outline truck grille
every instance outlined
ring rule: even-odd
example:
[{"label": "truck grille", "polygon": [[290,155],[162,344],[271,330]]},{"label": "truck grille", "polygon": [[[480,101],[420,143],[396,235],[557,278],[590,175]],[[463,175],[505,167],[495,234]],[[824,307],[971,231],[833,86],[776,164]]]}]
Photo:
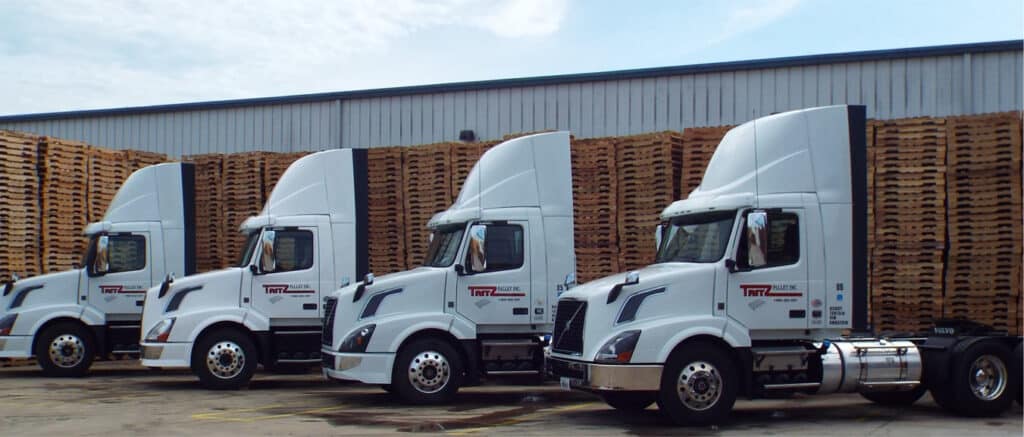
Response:
[{"label": "truck grille", "polygon": [[560,300],[557,307],[552,343],[552,350],[556,352],[570,354],[581,354],[583,349],[583,333],[586,310],[586,302],[571,300]]},{"label": "truck grille", "polygon": [[333,297],[327,297],[325,304],[324,321],[322,329],[321,339],[322,345],[331,346],[333,343],[333,325],[338,299]]}]

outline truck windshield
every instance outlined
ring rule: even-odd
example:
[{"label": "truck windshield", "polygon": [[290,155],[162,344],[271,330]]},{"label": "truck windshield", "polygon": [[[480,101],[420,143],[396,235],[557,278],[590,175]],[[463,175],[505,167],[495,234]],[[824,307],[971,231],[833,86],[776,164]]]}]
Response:
[{"label": "truck windshield", "polygon": [[237,267],[247,267],[253,256],[257,242],[261,233],[259,228],[250,232],[247,236],[246,244],[243,246],[243,250],[240,255]]},{"label": "truck windshield", "polygon": [[448,267],[454,262],[465,228],[463,226],[434,230],[423,265],[431,267]]},{"label": "truck windshield", "polygon": [[676,218],[662,228],[662,239],[655,263],[674,262],[710,263],[720,260],[724,254],[730,235],[735,215],[735,211],[727,211],[692,215]]}]

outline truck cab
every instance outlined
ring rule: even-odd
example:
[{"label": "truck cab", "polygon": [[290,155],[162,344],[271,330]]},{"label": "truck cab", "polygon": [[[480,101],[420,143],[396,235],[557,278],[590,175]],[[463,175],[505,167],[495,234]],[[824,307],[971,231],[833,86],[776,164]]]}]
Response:
[{"label": "truck cab", "polygon": [[236,266],[178,279],[170,278],[147,291],[143,315],[142,364],[156,368],[190,368],[207,388],[238,388],[250,380],[258,364],[272,370],[286,370],[314,366],[320,362],[321,319],[324,315],[323,296],[367,270],[366,211],[366,150],[341,149],[314,153],[295,161],[281,177],[259,215],[248,218],[239,229],[248,238]]},{"label": "truck cab", "polygon": [[574,282],[575,272],[569,133],[557,132],[520,137],[500,144],[487,151],[474,166],[453,206],[430,219],[431,242],[422,267],[376,278],[372,275],[339,290],[328,299],[322,348],[324,373],[329,378],[379,384],[412,403],[433,403],[449,401],[461,385],[484,376],[543,374],[544,335],[550,333],[554,320],[552,316],[557,295]]},{"label": "truck cab", "polygon": [[23,358],[36,357],[45,374],[52,376],[80,376],[87,372],[95,358],[116,354],[137,354],[142,308],[146,290],[171,273],[187,275],[195,271],[194,165],[185,163],[165,163],[139,169],[128,177],[117,192],[101,221],[89,224],[83,231],[90,241],[80,268],[17,280],[5,284],[0,295],[0,358]]}]

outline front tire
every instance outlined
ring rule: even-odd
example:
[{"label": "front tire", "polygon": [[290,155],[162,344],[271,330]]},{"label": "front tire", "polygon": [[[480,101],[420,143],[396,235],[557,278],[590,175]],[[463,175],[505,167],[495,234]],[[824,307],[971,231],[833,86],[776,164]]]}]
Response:
[{"label": "front tire", "polygon": [[192,356],[192,369],[204,387],[216,390],[238,389],[247,384],[251,379],[257,366],[257,358],[256,349],[252,341],[247,334],[236,329],[222,328],[209,333],[201,337],[200,341],[196,343]]},{"label": "front tire", "polygon": [[400,398],[409,403],[421,405],[446,403],[453,399],[461,384],[463,367],[461,355],[447,342],[433,337],[415,341],[401,349],[396,360],[392,378],[391,388]]},{"label": "front tire", "polygon": [[1020,383],[1019,376],[1011,371],[1009,349],[994,341],[980,341],[969,346],[954,359],[949,383],[932,388],[932,394],[940,406],[957,414],[974,417],[986,417],[999,415],[1010,407]]},{"label": "front tire", "polygon": [[657,393],[633,392],[608,392],[600,395],[608,405],[618,410],[626,412],[636,412],[644,410],[656,401]]},{"label": "front tire", "polygon": [[927,390],[922,384],[911,390],[905,391],[879,392],[871,392],[861,393],[862,397],[880,405],[891,406],[908,406],[913,404],[923,396]]},{"label": "front tire", "polygon": [[96,354],[95,342],[90,331],[81,324],[69,322],[62,322],[46,328],[40,335],[34,352],[44,375],[54,377],[77,377],[85,375],[91,366]]},{"label": "front tire", "polygon": [[657,400],[662,416],[677,425],[705,425],[718,423],[727,418],[736,400],[738,385],[737,371],[727,352],[717,345],[705,343],[691,343],[676,351],[670,357],[662,377],[661,385]]}]

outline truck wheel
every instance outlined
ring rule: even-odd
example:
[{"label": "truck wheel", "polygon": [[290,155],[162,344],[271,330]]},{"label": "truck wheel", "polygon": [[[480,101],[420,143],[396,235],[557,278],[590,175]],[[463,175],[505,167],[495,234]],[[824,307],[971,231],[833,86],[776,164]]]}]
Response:
[{"label": "truck wheel", "polygon": [[83,325],[71,322],[61,322],[46,328],[40,335],[36,343],[35,354],[45,376],[58,377],[75,377],[84,375],[91,366],[96,354],[95,342],[90,331]]},{"label": "truck wheel", "polygon": [[222,328],[205,335],[195,345],[192,356],[192,369],[204,387],[217,390],[232,389],[237,389],[247,384],[254,374],[257,364],[257,356],[255,347],[248,335],[236,329]]},{"label": "truck wheel", "polygon": [[395,363],[392,378],[392,390],[407,402],[414,404],[436,404],[448,402],[454,397],[461,383],[463,368],[462,359],[458,352],[447,342],[437,339],[429,338],[416,341],[403,348],[399,353]]},{"label": "truck wheel", "polygon": [[608,392],[600,394],[608,405],[618,410],[629,412],[635,412],[644,410],[656,401],[657,393],[629,392]]},{"label": "truck wheel", "polygon": [[863,397],[871,401],[880,405],[893,406],[908,406],[913,404],[922,397],[927,390],[923,385],[919,385],[912,390],[906,391],[872,392],[860,393]]},{"label": "truck wheel", "polygon": [[946,386],[933,388],[933,395],[938,403],[946,409],[962,415],[978,417],[998,415],[1008,409],[1013,400],[1015,387],[1019,386],[1019,375],[1014,375],[1010,370],[1010,352],[1005,346],[993,341],[980,341],[970,346],[955,358],[953,363],[950,382]]},{"label": "truck wheel", "polygon": [[678,425],[704,425],[720,422],[728,416],[735,402],[737,393],[737,374],[731,358],[716,345],[701,343],[686,346],[670,357],[662,377],[660,389],[657,400],[662,416]]}]

